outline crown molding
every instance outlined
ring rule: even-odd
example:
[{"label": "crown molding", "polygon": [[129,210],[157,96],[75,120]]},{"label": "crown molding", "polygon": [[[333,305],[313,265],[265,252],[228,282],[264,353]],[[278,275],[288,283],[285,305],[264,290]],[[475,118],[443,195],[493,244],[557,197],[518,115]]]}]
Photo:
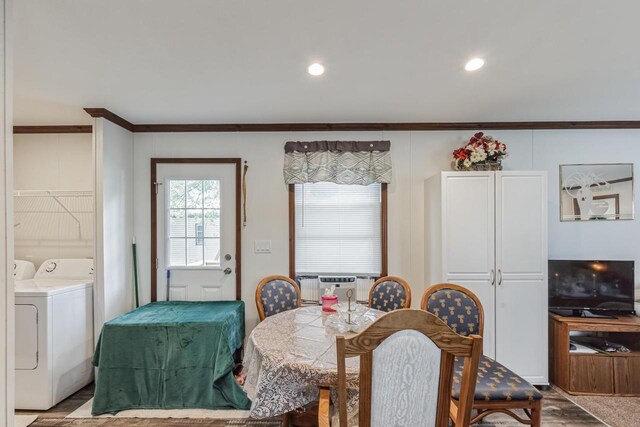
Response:
[{"label": "crown molding", "polygon": [[238,124],[137,124],[133,125],[134,132],[139,133],[152,132],[156,133],[169,132],[296,132],[353,131],[441,131],[464,130],[555,130],[578,129],[640,129],[640,121],[532,121],[528,122],[406,122],[384,123],[270,123],[258,124],[254,123]]},{"label": "crown molding", "polygon": [[350,123],[249,123],[227,124],[134,124],[104,108],[85,108],[85,111],[93,117],[102,117],[132,132],[139,133],[239,132],[298,132],[353,131],[442,131],[465,130],[471,131],[480,130],[562,130],[607,129],[640,129],[640,120],[618,121],[535,121],[491,122],[414,122]]},{"label": "crown molding", "polygon": [[121,117],[104,108],[84,108],[85,112],[87,112],[91,117],[96,118],[103,118],[123,128],[132,132],[134,131],[134,126],[132,123]]},{"label": "crown molding", "polygon": [[13,126],[13,134],[91,134],[94,128],[90,125],[24,125],[22,126]]}]

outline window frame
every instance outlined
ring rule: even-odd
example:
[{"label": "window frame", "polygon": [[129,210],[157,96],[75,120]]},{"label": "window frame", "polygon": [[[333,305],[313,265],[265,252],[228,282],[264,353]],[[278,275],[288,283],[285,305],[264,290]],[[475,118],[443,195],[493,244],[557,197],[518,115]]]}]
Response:
[{"label": "window frame", "polygon": [[[169,226],[170,222],[171,210],[183,210],[185,213],[185,221],[188,210],[202,210],[204,219],[204,212],[207,208],[187,208],[185,199],[185,208],[172,208],[170,204],[170,185],[171,181],[220,181],[219,177],[211,177],[194,179],[179,177],[166,177],[163,183],[165,194],[165,233],[164,237],[165,243],[165,259],[169,262],[165,265],[172,270],[190,270],[194,271],[205,270],[222,270],[222,260],[216,264],[206,264],[204,252],[204,241],[217,239],[219,242],[219,247],[222,247],[222,241],[221,228],[219,230],[219,237],[210,238],[202,236],[201,242],[203,253],[203,265],[171,265],[170,246],[171,239]],[[185,236],[176,238],[187,240],[192,239],[196,242],[196,246],[201,246],[197,244],[198,239],[197,234],[194,229],[194,237],[188,237],[187,224],[185,223]],[[219,210],[220,220],[220,228],[222,225],[222,206],[216,208],[210,208]]]},{"label": "window frame", "polygon": [[[384,277],[388,275],[388,238],[387,231],[388,227],[387,214],[388,207],[387,194],[387,183],[381,183],[381,243],[381,270],[380,277]],[[288,196],[289,218],[289,277],[296,281],[295,243],[296,245],[295,234],[296,229],[295,220],[295,184],[289,184],[288,187],[289,198]]]}]

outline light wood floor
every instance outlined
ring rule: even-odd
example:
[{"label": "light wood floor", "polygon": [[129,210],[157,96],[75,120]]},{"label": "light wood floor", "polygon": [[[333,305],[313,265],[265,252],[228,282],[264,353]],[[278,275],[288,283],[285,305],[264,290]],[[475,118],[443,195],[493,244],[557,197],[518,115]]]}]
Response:
[{"label": "light wood floor", "polygon": [[[38,414],[38,420],[30,426],[35,427],[70,426],[126,426],[130,427],[149,426],[197,426],[220,427],[276,427],[281,425],[278,418],[267,420],[222,420],[200,419],[129,419],[123,418],[65,419],[64,417],[79,407],[93,396],[93,385],[89,385],[48,411],[43,412],[31,411],[17,411],[23,414]],[[542,425],[546,427],[586,427],[605,426],[601,422],[553,390],[543,391],[544,397],[542,420]],[[483,427],[523,427],[509,417],[501,415],[495,415],[487,418],[485,422],[479,425]]]}]

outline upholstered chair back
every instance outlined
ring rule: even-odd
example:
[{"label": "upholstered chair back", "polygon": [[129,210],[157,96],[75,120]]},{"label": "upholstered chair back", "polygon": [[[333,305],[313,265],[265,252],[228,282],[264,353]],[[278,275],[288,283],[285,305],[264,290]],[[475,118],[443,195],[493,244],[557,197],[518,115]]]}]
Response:
[{"label": "upholstered chair back", "polygon": [[348,338],[337,336],[338,396],[340,425],[347,425],[346,358],[360,357],[359,400],[359,426],[447,426],[450,413],[449,405],[455,356],[464,361],[462,384],[462,396],[459,402],[460,426],[469,425],[474,386],[477,378],[478,361],[482,351],[482,338],[477,335],[463,336],[456,334],[435,316],[424,311],[407,309],[387,313],[357,335]]},{"label": "upholstered chair back", "polygon": [[282,312],[300,307],[301,303],[301,294],[300,289],[296,282],[285,276],[276,275],[269,276],[261,280],[256,289],[255,299],[259,315],[261,321],[270,316]]},{"label": "upholstered chair back", "polygon": [[453,284],[445,283],[431,286],[427,289],[423,295],[421,305],[421,309],[425,310],[435,315],[441,319],[457,333],[466,336],[473,334],[483,335],[483,312],[482,305],[474,294],[466,288]]},{"label": "upholstered chair back", "polygon": [[379,310],[387,312],[399,309],[409,308],[411,304],[411,289],[409,285],[404,279],[393,276],[386,276],[377,280],[371,287],[369,295],[369,307]]},{"label": "upholstered chair back", "polygon": [[[506,414],[514,418],[519,423],[536,427],[541,427],[542,394],[524,379],[500,363],[482,354],[479,363],[477,381],[475,388],[473,406],[477,411],[470,424],[475,424],[494,413]],[[476,334],[482,337],[483,329],[483,308],[476,295],[466,288],[454,284],[444,283],[429,287],[423,295],[420,308],[437,316],[445,322],[454,330],[462,335]],[[461,391],[460,387],[464,370],[464,362],[456,357],[454,372],[452,396],[452,408],[456,407]],[[525,414],[513,412],[521,409]],[[459,425],[456,417],[452,416],[456,421],[454,425]]]}]

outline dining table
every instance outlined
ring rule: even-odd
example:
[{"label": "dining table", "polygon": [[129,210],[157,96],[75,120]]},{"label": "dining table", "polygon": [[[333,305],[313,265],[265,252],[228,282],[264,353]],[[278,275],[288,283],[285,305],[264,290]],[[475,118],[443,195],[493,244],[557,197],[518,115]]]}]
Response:
[{"label": "dining table", "polygon": [[[246,347],[244,361],[246,376],[244,389],[251,401],[250,418],[266,418],[286,414],[318,400],[320,391],[330,394],[334,403],[336,398],[337,366],[336,336],[341,335],[348,337],[357,333],[345,330],[345,325],[338,314],[323,312],[320,305],[303,307],[283,312],[266,318],[251,332]],[[347,406],[350,413],[357,412],[359,373],[359,358],[351,358],[346,360]],[[383,311],[365,308],[357,328],[361,329],[383,315]]]}]

